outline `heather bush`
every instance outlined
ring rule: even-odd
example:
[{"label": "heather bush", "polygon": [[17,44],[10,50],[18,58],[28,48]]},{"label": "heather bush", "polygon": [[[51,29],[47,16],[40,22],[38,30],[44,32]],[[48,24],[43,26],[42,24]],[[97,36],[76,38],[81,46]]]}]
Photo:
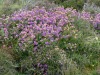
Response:
[{"label": "heather bush", "polygon": [[93,27],[97,28],[97,25],[100,24],[99,22],[100,14],[91,15],[90,13],[85,11],[79,12],[78,13],[75,9],[69,8],[64,9],[64,7],[60,7],[49,9],[48,9],[44,7],[39,7],[37,6],[30,10],[21,10],[17,12],[14,12],[12,15],[8,16],[2,15],[2,18],[0,18],[0,45],[1,47],[4,45],[11,48],[13,52],[12,56],[14,60],[14,65],[13,63],[14,68],[19,74],[28,75],[75,75],[81,75],[88,74],[83,71],[86,69],[86,68],[94,71],[100,61],[98,61],[100,53],[100,49],[99,44],[100,46],[99,34],[96,34],[96,32]]},{"label": "heather bush", "polygon": [[[4,15],[2,19],[1,20],[1,31],[3,35],[2,34],[1,39],[3,38],[5,39],[1,41],[2,43],[3,44],[7,44],[5,45],[10,46],[14,48],[15,56],[16,57],[14,57],[16,61],[19,65],[18,64],[17,71],[18,71],[22,73],[28,74],[28,73],[32,74],[36,73],[37,74],[42,74],[47,73],[47,69],[48,71],[50,70],[51,72],[48,72],[52,74],[53,73],[53,69],[55,70],[54,73],[55,75],[57,72],[59,68],[60,70],[60,63],[58,61],[59,58],[56,51],[53,50],[53,53],[52,50],[53,47],[54,49],[53,42],[55,42],[61,38],[67,38],[67,33],[62,31],[66,29],[67,23],[70,27],[70,22],[74,22],[71,19],[71,16],[73,17],[74,14],[72,15],[68,18],[66,15],[66,14],[70,12],[65,12],[71,9],[68,9],[64,10],[64,8],[57,8],[52,10],[48,10],[48,12],[45,8],[41,8],[37,7],[30,11],[20,11],[11,15],[11,17],[7,17],[6,19]],[[30,64],[31,65],[25,65],[21,64],[24,63],[25,59],[30,59],[28,60]],[[39,67],[43,65],[44,67]],[[46,65],[46,69],[45,70],[45,65]],[[38,64],[39,62],[40,66]],[[63,12],[60,11],[62,10]],[[50,53],[49,51],[50,48]],[[71,20],[69,21],[69,19]],[[70,36],[69,34],[68,36]],[[48,70],[47,68],[48,66]],[[51,63],[53,64],[50,64]]]}]

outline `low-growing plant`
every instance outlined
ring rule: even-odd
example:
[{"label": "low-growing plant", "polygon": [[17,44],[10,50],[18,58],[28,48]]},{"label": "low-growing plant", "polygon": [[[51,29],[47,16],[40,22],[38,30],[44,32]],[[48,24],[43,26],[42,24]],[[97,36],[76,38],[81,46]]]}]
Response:
[{"label": "low-growing plant", "polygon": [[64,7],[60,7],[49,9],[44,8],[46,7],[35,7],[31,10],[23,10],[16,12],[9,16],[5,16],[4,14],[0,20],[0,41],[1,46],[4,45],[7,47],[11,47],[11,48],[13,51],[13,55],[12,55],[15,62],[14,63],[14,68],[19,74],[30,75],[34,75],[32,74],[39,75],[63,75],[65,74],[78,75],[84,74],[84,70],[87,68],[91,70],[96,68],[99,62],[98,62],[100,47],[99,48],[100,42],[99,37],[94,30],[93,25],[95,25],[99,24],[99,14],[97,14],[94,16],[93,16],[88,12],[83,11],[81,12],[77,12],[75,9],[69,8],[64,9]]},{"label": "low-growing plant", "polygon": [[0,50],[0,75],[16,75],[17,73],[14,66],[14,62],[13,58],[10,53],[11,53],[10,50],[11,52],[10,48],[7,48],[4,44],[2,49],[1,47]]}]

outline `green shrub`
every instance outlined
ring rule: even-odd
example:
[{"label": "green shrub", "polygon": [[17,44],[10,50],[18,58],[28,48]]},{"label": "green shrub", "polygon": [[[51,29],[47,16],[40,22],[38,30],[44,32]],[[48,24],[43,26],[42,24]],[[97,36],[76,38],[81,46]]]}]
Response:
[{"label": "green shrub", "polygon": [[[78,71],[77,70],[76,70],[74,74],[73,74],[73,72],[71,72],[71,75],[79,75],[77,74],[81,75],[83,75],[86,73],[82,71],[87,69],[86,68],[90,70],[93,70],[91,71],[89,71],[87,75],[90,73],[91,74],[92,71],[96,69],[96,68],[98,65],[100,61],[98,61],[99,59],[100,53],[100,49],[99,44],[100,46],[100,40],[99,35],[96,35],[96,31],[94,31],[94,30],[89,22],[85,21],[81,19],[76,19],[74,23],[75,25],[75,27],[74,32],[75,30],[75,29],[79,31],[74,34],[77,34],[76,38],[70,37],[72,38],[67,39],[63,39],[59,40],[58,45],[59,48],[64,50],[66,53],[66,57],[67,57],[73,61],[75,63],[76,63]],[[65,74],[69,73],[67,69],[66,71],[68,72]],[[72,32],[71,30],[73,29],[71,29],[70,32]],[[80,74],[79,72],[80,72],[82,73]],[[78,74],[76,73],[78,72]]]},{"label": "green shrub", "polygon": [[65,8],[68,7],[72,7],[78,10],[81,10],[82,9],[85,2],[85,0],[54,0],[54,1],[56,4],[64,6]]},{"label": "green shrub", "polygon": [[100,0],[91,0],[88,2],[93,3],[98,6],[100,6]]}]

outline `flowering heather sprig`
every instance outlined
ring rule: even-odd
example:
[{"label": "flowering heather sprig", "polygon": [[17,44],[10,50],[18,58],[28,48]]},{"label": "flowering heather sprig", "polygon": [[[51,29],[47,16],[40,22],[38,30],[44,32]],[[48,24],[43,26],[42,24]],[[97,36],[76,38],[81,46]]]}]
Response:
[{"label": "flowering heather sprig", "polygon": [[81,15],[80,16],[81,18],[89,21],[91,20],[91,14],[88,12],[82,11]]},{"label": "flowering heather sprig", "polygon": [[[82,18],[84,20],[85,20],[93,24],[94,28],[99,29],[100,29],[100,27],[98,27],[100,24],[100,13],[99,13],[95,15],[94,16],[89,13],[91,12],[87,12],[83,11],[82,12],[78,14],[79,15],[75,17]],[[93,19],[93,17],[94,17],[94,18]]]},{"label": "flowering heather sprig", "polygon": [[[93,21],[93,24],[95,28],[100,29],[100,13],[96,14],[96,15]],[[98,26],[99,26],[99,27],[98,28]]]},{"label": "flowering heather sprig", "polygon": [[47,75],[48,66],[49,65],[45,64],[38,63],[37,67],[42,71],[43,75]]},{"label": "flowering heather sprig", "polygon": [[96,14],[96,15],[94,19],[94,21],[100,23],[100,13]]},{"label": "flowering heather sprig", "polygon": [[4,32],[5,36],[4,38],[8,38],[8,32],[7,28],[4,28]]},{"label": "flowering heather sprig", "polygon": [[[9,17],[5,17],[4,14],[1,19],[0,17],[0,40],[4,41],[2,40],[7,39],[8,39],[9,34],[8,29],[9,24],[8,24],[4,22],[8,22]],[[2,39],[1,40],[1,38],[2,38]]]}]

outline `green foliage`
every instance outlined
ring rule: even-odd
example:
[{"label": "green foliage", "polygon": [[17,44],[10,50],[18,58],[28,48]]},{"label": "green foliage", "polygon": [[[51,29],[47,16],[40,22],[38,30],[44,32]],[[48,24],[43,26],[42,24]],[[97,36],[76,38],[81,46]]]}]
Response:
[{"label": "green foliage", "polygon": [[[100,36],[99,34],[98,36],[92,27],[91,24],[86,21],[85,21],[81,19],[76,19],[74,23],[75,24],[75,28],[79,31],[75,33],[78,35],[76,38],[72,37],[68,39],[61,39],[58,43],[59,48],[63,49],[66,53],[66,56],[70,58],[68,59],[72,59],[72,61],[76,63],[78,71],[76,70],[74,74],[73,73],[73,71],[71,75],[77,75],[79,74],[76,73],[80,71],[81,72],[81,74],[78,75],[85,75],[84,74],[86,73],[82,72],[81,71],[84,70],[87,68],[91,70],[93,71],[94,70],[95,70],[98,65],[100,61],[98,61],[100,56],[100,46],[99,48],[100,44],[100,40],[99,36]],[[90,71],[91,74],[89,75],[92,75],[91,71]],[[96,74],[94,73],[93,73],[94,75]],[[69,73],[68,71],[67,73]],[[74,30],[75,32],[75,29]]]},{"label": "green foliage", "polygon": [[16,11],[21,8],[21,5],[17,3],[13,3],[13,1],[11,0],[6,0],[4,1],[0,1],[0,16],[3,14],[9,15],[15,11]]},{"label": "green foliage", "polygon": [[100,0],[91,0],[88,2],[93,3],[98,6],[100,6]]},{"label": "green foliage", "polygon": [[15,65],[16,63],[15,67],[18,72],[25,75],[30,75],[34,74],[43,75],[43,73],[39,67],[37,66],[39,63],[42,64],[47,64],[48,66],[48,73],[50,74],[54,73],[54,75],[57,73],[60,67],[60,63],[58,61],[60,58],[57,51],[54,49],[52,48],[54,48],[53,43],[51,46],[47,46],[43,45],[43,42],[41,45],[41,49],[40,49],[35,52],[34,53],[33,46],[31,45],[28,47],[27,47],[26,51],[21,51],[20,49],[16,48],[16,51],[14,48],[14,55],[13,56],[15,61],[16,61]]},{"label": "green foliage", "polygon": [[15,75],[17,73],[14,68],[13,65],[14,65],[13,62],[14,62],[12,58],[9,53],[5,52],[6,48],[5,50],[3,49],[4,50],[0,49],[0,75]]},{"label": "green foliage", "polygon": [[39,1],[35,0],[0,0],[0,16],[3,14],[10,15],[16,11],[20,10],[21,9],[29,9],[27,10],[31,9],[36,6],[41,6],[39,7],[43,6],[47,8],[47,9],[56,7],[58,6],[53,3],[52,4],[47,0],[37,0]]},{"label": "green foliage", "polygon": [[72,7],[78,10],[81,10],[82,9],[85,2],[85,0],[54,0],[54,1],[56,4],[64,6],[65,8],[68,7]]}]

